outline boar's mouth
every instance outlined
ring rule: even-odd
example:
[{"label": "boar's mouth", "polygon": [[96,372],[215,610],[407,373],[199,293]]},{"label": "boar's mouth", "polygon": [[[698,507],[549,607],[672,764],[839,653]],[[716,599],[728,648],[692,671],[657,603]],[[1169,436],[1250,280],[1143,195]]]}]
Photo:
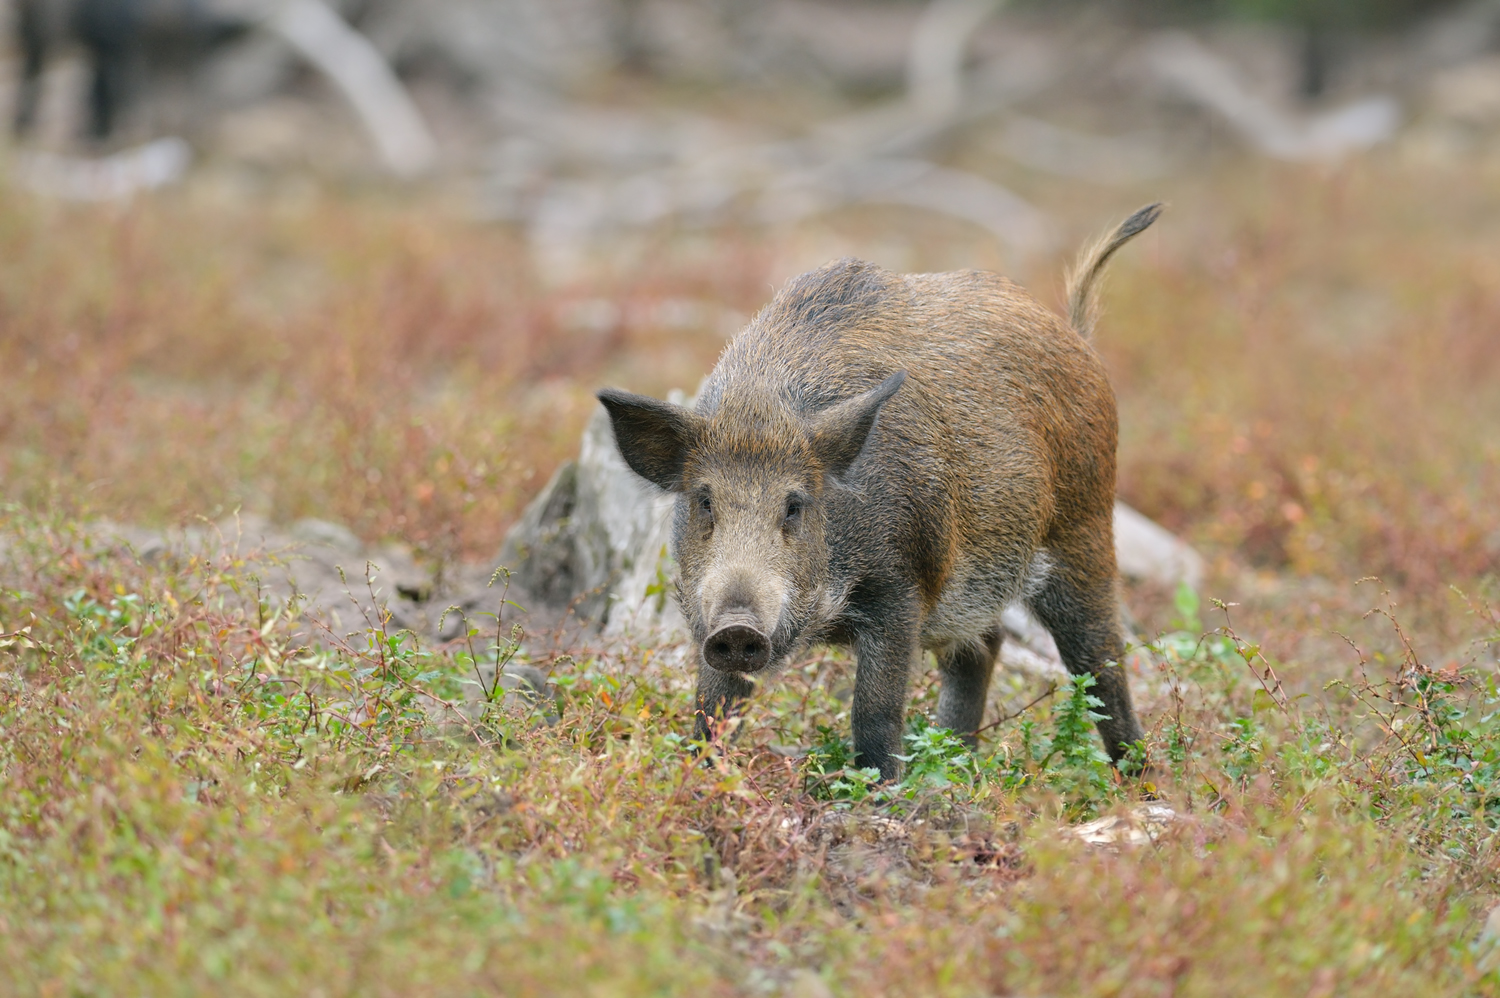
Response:
[{"label": "boar's mouth", "polygon": [[765,669],[772,662],[772,643],[770,637],[761,630],[756,619],[748,614],[730,614],[721,618],[716,628],[704,641],[702,651],[704,662],[717,671],[737,673],[754,673]]}]

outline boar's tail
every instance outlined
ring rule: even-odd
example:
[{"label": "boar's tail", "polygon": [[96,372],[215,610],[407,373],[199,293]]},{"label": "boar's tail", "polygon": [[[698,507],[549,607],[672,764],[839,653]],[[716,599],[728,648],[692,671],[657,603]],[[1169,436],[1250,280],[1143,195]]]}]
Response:
[{"label": "boar's tail", "polygon": [[1117,250],[1152,224],[1164,210],[1164,205],[1159,202],[1145,206],[1132,214],[1112,232],[1100,238],[1084,250],[1067,277],[1066,285],[1069,319],[1075,330],[1086,339],[1091,337],[1098,313],[1096,287],[1108,261]]}]

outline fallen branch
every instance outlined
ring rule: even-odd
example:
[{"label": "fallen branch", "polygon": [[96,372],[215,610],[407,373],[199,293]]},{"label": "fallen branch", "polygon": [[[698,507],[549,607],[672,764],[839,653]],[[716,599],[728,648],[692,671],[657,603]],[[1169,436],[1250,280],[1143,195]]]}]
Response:
[{"label": "fallen branch", "polygon": [[382,56],[366,38],[352,28],[322,0],[284,0],[267,19],[264,27],[280,36],[333,82],[349,101],[373,139],[384,162],[395,173],[406,178],[419,175],[433,167],[436,157],[436,145],[415,104]]},{"label": "fallen branch", "polygon": [[1392,139],[1401,118],[1395,100],[1381,95],[1360,100],[1333,111],[1301,118],[1280,110],[1244,87],[1227,61],[1213,53],[1183,32],[1171,32],[1158,37],[1146,47],[1146,62],[1157,75],[1191,101],[1219,114],[1254,148],[1271,157],[1288,161],[1331,160]]}]

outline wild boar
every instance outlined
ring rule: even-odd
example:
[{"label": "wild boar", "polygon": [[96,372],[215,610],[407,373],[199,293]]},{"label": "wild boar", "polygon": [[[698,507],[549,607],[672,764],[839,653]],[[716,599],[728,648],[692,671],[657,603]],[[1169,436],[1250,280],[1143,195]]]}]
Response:
[{"label": "wild boar", "polygon": [[673,527],[678,599],[698,646],[697,732],[704,737],[767,675],[815,642],[852,646],[857,660],[851,715],[857,763],[896,778],[910,675],[925,648],[934,651],[942,680],[935,722],[973,740],[982,720],[990,678],[1002,643],[1001,611],[1020,600],[1052,634],[1069,672],[1093,674],[1106,717],[1097,726],[1116,764],[1142,735],[1123,670],[1112,518],[1116,470],[1117,408],[1102,362],[1090,344],[1098,279],[1112,254],[1157,219],[1162,206],[1144,207],[1083,253],[1068,280],[1066,322],[1002,276],[974,271],[900,276],[859,260],[843,259],[792,280],[728,345],[692,409],[614,389],[600,390],[621,455],[638,476],[677,495]]}]

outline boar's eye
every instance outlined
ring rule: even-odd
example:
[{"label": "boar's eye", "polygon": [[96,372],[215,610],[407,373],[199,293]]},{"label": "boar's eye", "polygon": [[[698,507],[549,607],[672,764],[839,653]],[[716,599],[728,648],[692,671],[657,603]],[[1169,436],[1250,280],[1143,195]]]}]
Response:
[{"label": "boar's eye", "polygon": [[802,497],[794,494],[787,498],[783,525],[783,529],[794,530],[800,523],[804,503]]},{"label": "boar's eye", "polygon": [[698,510],[711,523],[713,519],[713,505],[711,495],[706,491],[698,493],[695,500]]}]

